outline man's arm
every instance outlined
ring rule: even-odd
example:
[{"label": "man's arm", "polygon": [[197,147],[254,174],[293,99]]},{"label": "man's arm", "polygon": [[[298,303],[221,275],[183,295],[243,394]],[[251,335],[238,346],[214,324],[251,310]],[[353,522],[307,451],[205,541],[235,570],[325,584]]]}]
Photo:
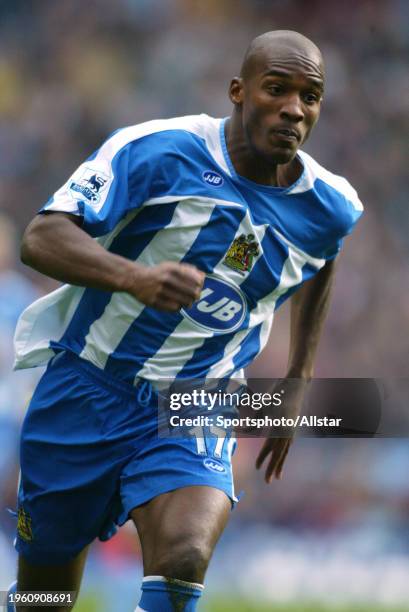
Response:
[{"label": "man's arm", "polygon": [[177,311],[182,307],[188,307],[199,297],[205,275],[191,265],[172,262],[164,262],[154,267],[146,267],[108,251],[81,229],[81,218],[65,213],[55,213],[37,215],[26,229],[21,246],[21,258],[24,263],[44,274],[62,282],[114,292],[119,291],[127,292],[145,304],[164,311]]},{"label": "man's arm", "polygon": [[[298,382],[290,381],[286,390],[285,401],[285,414],[291,417],[299,413],[301,407],[306,385],[313,375],[315,357],[324,322],[329,308],[332,286],[335,273],[335,260],[326,263],[313,279],[308,281],[291,297],[290,348],[286,379],[298,379]],[[274,477],[280,479],[282,475],[283,465],[293,438],[267,438],[264,443],[256,460],[256,466],[258,470],[268,456],[269,462],[266,469],[265,476],[266,483],[270,483]],[[281,380],[280,385],[286,384]]]},{"label": "man's arm", "polygon": [[297,292],[291,297],[290,345],[287,372],[287,378],[300,378],[308,381],[313,377],[315,357],[321,334],[330,304],[331,290],[335,273],[335,261],[331,260],[319,271],[315,277],[303,284]]}]

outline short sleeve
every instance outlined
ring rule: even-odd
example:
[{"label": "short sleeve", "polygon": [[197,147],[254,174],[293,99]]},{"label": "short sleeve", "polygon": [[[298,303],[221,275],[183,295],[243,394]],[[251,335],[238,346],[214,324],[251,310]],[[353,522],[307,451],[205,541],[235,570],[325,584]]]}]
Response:
[{"label": "short sleeve", "polygon": [[326,250],[323,256],[327,261],[334,259],[338,255],[342,248],[345,237],[352,233],[363,212],[363,206],[355,191],[354,192],[356,197],[353,200],[345,197],[344,201],[343,210],[339,212],[338,222],[336,225],[336,236],[333,242]]},{"label": "short sleeve", "polygon": [[[138,141],[123,144],[120,130],[104,143],[102,147],[81,164],[64,185],[59,189],[55,193],[39,212],[43,213],[52,212],[65,212],[83,217],[83,229],[93,237],[101,236],[109,232],[131,211],[138,208],[149,196],[150,179],[149,162],[144,154],[138,160]],[[132,177],[133,193],[139,194],[136,199],[133,195],[131,202],[129,195],[129,169],[132,165]]]}]

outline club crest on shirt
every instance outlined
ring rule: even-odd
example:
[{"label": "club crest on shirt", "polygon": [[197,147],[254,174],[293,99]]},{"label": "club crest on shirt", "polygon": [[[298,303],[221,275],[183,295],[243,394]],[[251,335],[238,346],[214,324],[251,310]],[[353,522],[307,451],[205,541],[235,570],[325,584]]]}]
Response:
[{"label": "club crest on shirt", "polygon": [[84,200],[92,204],[98,204],[101,198],[101,194],[107,187],[111,179],[108,175],[100,171],[98,171],[90,167],[85,167],[81,175],[70,182],[69,189],[71,196],[76,200]]},{"label": "club crest on shirt", "polygon": [[242,273],[250,272],[252,268],[254,260],[254,257],[258,256],[260,251],[259,246],[255,238],[254,234],[242,234],[234,240],[227,253],[223,263],[229,267]]},{"label": "club crest on shirt", "polygon": [[22,539],[27,542],[31,542],[33,540],[33,536],[31,522],[32,524],[31,518],[21,505],[18,509],[17,532]]}]

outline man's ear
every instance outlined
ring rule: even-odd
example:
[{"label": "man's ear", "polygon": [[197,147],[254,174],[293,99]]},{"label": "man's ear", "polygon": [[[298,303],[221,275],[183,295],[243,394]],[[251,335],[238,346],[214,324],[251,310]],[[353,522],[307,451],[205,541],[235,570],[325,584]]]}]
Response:
[{"label": "man's ear", "polygon": [[243,79],[240,77],[234,77],[231,82],[229,88],[229,97],[231,101],[234,105],[241,105],[243,101]]}]

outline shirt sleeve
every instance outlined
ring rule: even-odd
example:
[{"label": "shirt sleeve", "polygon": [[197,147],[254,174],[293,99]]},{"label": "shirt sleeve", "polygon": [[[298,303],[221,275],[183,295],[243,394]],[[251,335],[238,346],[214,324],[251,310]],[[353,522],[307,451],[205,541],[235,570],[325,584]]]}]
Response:
[{"label": "shirt sleeve", "polygon": [[[39,213],[56,212],[66,212],[82,217],[83,221],[82,229],[94,237],[101,236],[109,232],[130,212],[140,207],[143,202],[149,198],[149,194],[152,165],[145,153],[146,148],[142,148],[140,159],[138,159],[138,141],[134,141],[123,144],[123,138],[120,130],[105,142],[98,150],[79,166],[64,185],[59,189],[55,193],[41,209]],[[132,165],[132,198],[129,197],[129,169]]]},{"label": "shirt sleeve", "polygon": [[333,242],[326,250],[323,256],[327,261],[332,260],[338,255],[342,248],[345,237],[351,234],[362,214],[364,209],[362,203],[359,199],[354,189],[354,198],[345,198],[343,209],[340,215],[339,214],[336,234],[337,234]]}]

